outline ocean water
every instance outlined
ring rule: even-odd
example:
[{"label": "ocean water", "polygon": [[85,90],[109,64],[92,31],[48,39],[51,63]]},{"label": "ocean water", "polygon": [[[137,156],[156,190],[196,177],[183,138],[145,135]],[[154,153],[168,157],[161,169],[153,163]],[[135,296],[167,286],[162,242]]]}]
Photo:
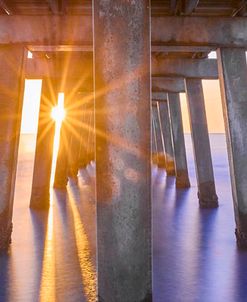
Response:
[{"label": "ocean water", "polygon": [[[211,210],[201,210],[198,206],[196,180],[191,142],[189,134],[185,136],[191,188],[186,190],[175,190],[175,179],[166,175],[164,171],[154,166],[152,170],[153,180],[153,292],[154,302],[195,302],[225,302],[246,301],[247,269],[247,253],[237,249],[234,234],[235,227],[225,139],[224,135],[217,134],[210,137],[217,192],[219,199],[219,208]],[[49,212],[37,212],[29,209],[35,141],[34,135],[22,135],[20,145],[13,220],[14,226],[12,242],[9,252],[0,255],[0,301],[22,302],[49,301],[63,301],[67,302],[82,301],[96,301],[96,243],[94,182],[95,176],[95,165],[88,166],[87,170],[80,171],[78,183],[69,182],[68,193],[61,191],[54,191],[52,195],[53,205]]]}]

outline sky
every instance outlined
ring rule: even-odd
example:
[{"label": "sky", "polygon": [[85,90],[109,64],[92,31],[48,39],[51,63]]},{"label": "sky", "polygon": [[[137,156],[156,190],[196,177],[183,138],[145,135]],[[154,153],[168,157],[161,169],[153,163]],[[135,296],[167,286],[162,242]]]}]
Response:
[{"label": "sky", "polygon": [[[208,129],[210,133],[224,133],[224,125],[222,108],[220,91],[219,80],[203,80],[203,87],[205,103],[206,112],[208,125]],[[190,133],[190,129],[186,97],[185,93],[181,93],[180,96],[183,121],[184,131],[186,133]]]},{"label": "sky", "polygon": [[[23,105],[22,120],[22,124],[21,133],[36,133],[37,129],[40,98],[42,81],[40,80],[29,80],[25,79],[25,87]],[[205,103],[207,119],[208,123],[208,129],[210,133],[224,133],[224,126],[223,117],[219,84],[219,80],[203,80],[203,87]],[[190,133],[190,128],[187,105],[185,93],[181,93],[180,96],[184,130],[185,133]],[[208,58],[216,58],[216,52],[211,52]],[[31,57],[29,52],[29,59],[33,58]]]},{"label": "sky", "polygon": [[[21,133],[36,133],[37,129],[39,108],[42,80],[25,80],[25,89],[23,107],[22,124]],[[218,80],[203,80],[203,86],[205,102],[206,111],[208,124],[208,128],[210,133],[223,133],[224,131],[223,115],[222,110],[220,93],[219,82]],[[190,129],[186,97],[184,93],[180,93],[184,132],[189,134]]]},{"label": "sky", "polygon": [[23,104],[22,116],[21,133],[36,133],[37,131],[38,121],[39,109],[40,101],[41,89],[42,81],[40,80],[27,80],[26,78],[25,82],[25,86]]}]

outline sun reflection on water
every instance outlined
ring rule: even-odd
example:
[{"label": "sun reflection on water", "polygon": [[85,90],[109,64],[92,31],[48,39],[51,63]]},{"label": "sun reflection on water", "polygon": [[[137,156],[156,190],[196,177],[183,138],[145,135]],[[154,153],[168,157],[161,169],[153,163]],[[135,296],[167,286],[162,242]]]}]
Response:
[{"label": "sun reflection on water", "polygon": [[48,222],[45,242],[44,249],[44,256],[43,261],[42,274],[40,292],[40,302],[52,302],[56,301],[56,291],[55,293],[56,286],[55,281],[56,283],[55,266],[55,259],[54,240],[54,236],[53,213],[53,205],[51,205],[49,209]]},{"label": "sun reflection on water", "polygon": [[[59,92],[58,101],[58,105],[54,107],[51,113],[51,117],[56,121],[56,125],[54,141],[53,155],[51,176],[50,183],[50,205],[48,217],[48,222],[46,234],[42,272],[40,292],[40,302],[52,302],[56,301],[56,284],[55,243],[54,220],[54,198],[52,185],[54,181],[56,164],[59,146],[61,125],[65,117],[64,102],[64,94]],[[79,212],[70,191],[69,192],[69,201],[73,219],[76,244],[82,279],[84,293],[88,302],[93,302],[97,301],[96,272],[96,270],[92,262],[89,243]]]},{"label": "sun reflection on water", "polygon": [[70,207],[71,207],[73,218],[76,243],[78,256],[80,267],[81,272],[84,291],[86,298],[88,302],[93,302],[97,301],[96,273],[96,270],[92,262],[92,258],[91,256],[89,242],[82,222],[79,211],[73,199],[72,192],[68,189]]},{"label": "sun reflection on water", "polygon": [[55,131],[53,152],[52,167],[50,183],[50,205],[48,217],[48,223],[47,227],[45,243],[44,248],[44,254],[42,272],[40,292],[40,302],[52,302],[56,301],[56,284],[55,261],[55,248],[54,219],[54,200],[52,184],[53,184],[55,175],[56,161],[59,147],[60,133],[62,122],[65,116],[64,105],[64,93],[58,93],[58,106],[54,107],[51,113],[51,117],[56,121]]}]

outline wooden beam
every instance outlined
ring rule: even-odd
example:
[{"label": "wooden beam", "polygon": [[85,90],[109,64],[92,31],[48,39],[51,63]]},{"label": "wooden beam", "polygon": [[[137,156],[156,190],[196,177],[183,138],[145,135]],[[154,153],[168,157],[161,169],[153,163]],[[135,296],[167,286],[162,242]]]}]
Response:
[{"label": "wooden beam", "polygon": [[59,0],[48,0],[49,5],[51,10],[53,14],[58,14],[59,12]]},{"label": "wooden beam", "polygon": [[177,0],[170,0],[170,10],[172,14],[175,14],[177,6]]},{"label": "wooden beam", "polygon": [[188,15],[192,13],[194,11],[197,6],[199,2],[199,0],[186,0],[185,3],[184,14]]},{"label": "wooden beam", "polygon": [[239,16],[244,16],[246,12],[246,8],[247,4],[246,0],[241,0],[243,1],[239,2],[239,4],[237,8],[233,10],[235,11],[232,12],[232,17]]},{"label": "wooden beam", "polygon": [[5,11],[7,15],[12,15],[13,13],[13,12],[9,6],[6,2],[7,1],[1,0],[0,1],[0,7]]},{"label": "wooden beam", "polygon": [[218,79],[218,75],[217,60],[215,59],[192,59],[168,58],[170,59],[156,58],[154,55],[152,58],[152,76],[159,76],[178,77],[189,78],[212,79]]},{"label": "wooden beam", "polygon": [[60,9],[61,13],[64,13],[62,14],[66,13],[67,8],[68,0],[62,0],[61,3],[61,8]]},{"label": "wooden beam", "polygon": [[170,12],[175,15],[181,14],[180,13],[182,5],[182,2],[184,1],[180,0],[170,0]]}]

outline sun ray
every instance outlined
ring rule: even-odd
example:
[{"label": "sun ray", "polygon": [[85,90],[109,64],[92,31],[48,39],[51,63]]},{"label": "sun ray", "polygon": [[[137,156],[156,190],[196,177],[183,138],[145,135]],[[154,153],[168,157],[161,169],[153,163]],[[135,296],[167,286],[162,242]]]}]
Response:
[{"label": "sun ray", "polygon": [[[60,135],[61,124],[65,114],[63,111],[64,97],[64,93],[59,93],[58,98],[58,104],[53,111],[54,112],[53,117],[56,123],[55,131],[53,152],[52,167],[50,182],[50,205],[48,217],[48,222],[45,242],[44,251],[44,257],[43,261],[41,282],[40,293],[40,302],[51,302],[56,301],[56,281],[55,258],[55,249],[54,218],[54,212],[53,214],[54,206],[54,202],[52,185],[54,181],[55,173],[55,168],[58,151]],[[50,127],[53,123],[49,122],[45,130],[42,134],[43,137],[47,131],[48,132]],[[51,114],[52,117],[52,111]]]},{"label": "sun ray", "polygon": [[54,236],[54,232],[53,209],[53,205],[49,207],[48,222],[45,242],[44,249],[44,255],[42,269],[42,273],[39,300],[41,302],[52,302],[56,301],[56,288],[55,263]]},{"label": "sun ray", "polygon": [[82,221],[80,215],[79,211],[73,197],[71,190],[69,188],[68,192],[69,196],[68,200],[71,208],[74,224],[74,228],[77,251],[78,257],[81,273],[84,291],[88,302],[93,302],[97,301],[96,273],[96,270],[93,264],[90,249],[89,241]]}]

